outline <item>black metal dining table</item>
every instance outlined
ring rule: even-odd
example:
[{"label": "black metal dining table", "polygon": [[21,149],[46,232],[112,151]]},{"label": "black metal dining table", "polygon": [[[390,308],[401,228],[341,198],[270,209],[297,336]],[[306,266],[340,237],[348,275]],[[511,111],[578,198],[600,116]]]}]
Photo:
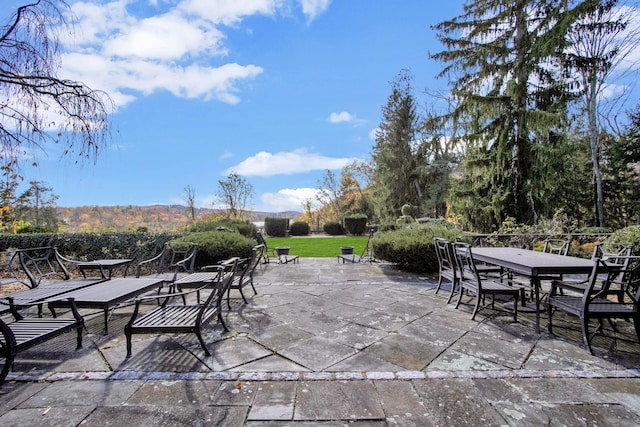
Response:
[{"label": "black metal dining table", "polygon": [[561,274],[583,274],[587,275],[592,271],[594,264],[592,260],[570,256],[566,256],[510,247],[473,247],[472,252],[474,260],[498,266],[529,278],[532,291],[534,295],[536,322],[536,332],[540,333],[540,321],[541,287],[540,278],[545,276]]}]

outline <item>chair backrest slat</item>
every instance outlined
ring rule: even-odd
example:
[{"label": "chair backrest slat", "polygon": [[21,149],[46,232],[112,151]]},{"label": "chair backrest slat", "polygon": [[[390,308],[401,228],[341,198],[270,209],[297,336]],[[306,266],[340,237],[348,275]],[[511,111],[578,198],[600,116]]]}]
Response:
[{"label": "chair backrest slat", "polygon": [[453,257],[453,248],[451,242],[445,239],[441,238],[434,238],[434,243],[437,257],[439,265],[439,274],[446,277],[451,276],[452,277],[447,277],[451,280],[457,276],[456,272],[456,268],[455,261]]},{"label": "chair backrest slat", "polygon": [[59,280],[68,280],[70,276],[69,272],[63,263],[55,247],[48,246],[42,247],[23,249],[18,250],[18,257],[20,265],[22,269],[28,278],[32,288],[36,287],[45,279],[49,277],[55,277]]},{"label": "chair backrest slat", "polygon": [[476,264],[473,258],[472,247],[470,244],[461,242],[454,242],[453,245],[452,252],[455,259],[459,274],[460,280],[474,284],[480,293],[482,287],[482,282],[476,267]]},{"label": "chair backrest slat", "polygon": [[543,252],[548,253],[556,254],[566,256],[568,252],[570,244],[570,240],[558,239],[545,239],[544,242]]}]

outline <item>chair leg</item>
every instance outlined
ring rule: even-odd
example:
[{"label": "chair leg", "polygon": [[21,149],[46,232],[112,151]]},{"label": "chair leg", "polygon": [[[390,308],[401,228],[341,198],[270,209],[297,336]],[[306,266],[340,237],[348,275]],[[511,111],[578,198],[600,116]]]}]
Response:
[{"label": "chair leg", "polygon": [[82,339],[83,341],[82,333],[84,325],[82,325],[77,328],[77,345],[76,350],[78,350],[82,349]]},{"label": "chair leg", "polygon": [[459,306],[460,305],[463,293],[463,288],[461,284],[460,287],[457,301],[455,307],[457,310]]},{"label": "chair leg", "polygon": [[126,343],[126,347],[127,351],[126,358],[128,358],[131,356],[132,352],[132,335],[130,331],[126,331],[125,329]]},{"label": "chair leg", "polygon": [[476,301],[474,309],[472,315],[471,320],[475,320],[474,319],[476,315],[479,310],[480,304],[481,296],[478,292],[476,295]]},{"label": "chair leg", "polygon": [[10,355],[5,358],[5,363],[1,372],[0,373],[0,384],[1,386],[4,382],[13,364],[15,357],[15,355]]},{"label": "chair leg", "polygon": [[581,316],[581,320],[583,339],[586,347],[591,354],[593,354],[588,333],[588,318],[585,316]]},{"label": "chair leg", "polygon": [[211,354],[207,348],[200,331],[196,331],[195,333],[204,351],[206,356],[210,358]]},{"label": "chair leg", "polygon": [[245,304],[249,303],[248,302],[242,290],[242,287],[239,287],[238,289]]},{"label": "chair leg", "polygon": [[633,317],[634,325],[638,341],[639,343],[640,341],[640,316],[638,315],[637,315]]},{"label": "chair leg", "polygon": [[228,329],[224,321],[221,310],[218,310],[218,319],[220,323],[221,323],[223,327],[225,332],[228,332]]},{"label": "chair leg", "polygon": [[434,294],[437,294],[441,287],[443,280],[442,276],[440,274],[437,286],[435,290]]},{"label": "chair leg", "polygon": [[548,326],[548,331],[551,335],[553,333],[552,328],[552,319],[553,309],[551,305],[549,304],[547,304],[547,308]]},{"label": "chair leg", "polygon": [[457,283],[454,281],[451,286],[451,289],[447,302],[448,305],[450,303],[456,291],[457,287]]}]

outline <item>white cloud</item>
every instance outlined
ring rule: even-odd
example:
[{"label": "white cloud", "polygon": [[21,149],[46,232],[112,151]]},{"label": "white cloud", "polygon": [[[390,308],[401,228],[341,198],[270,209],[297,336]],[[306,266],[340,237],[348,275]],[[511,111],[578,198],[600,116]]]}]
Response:
[{"label": "white cloud", "polygon": [[376,127],[369,132],[368,136],[371,140],[375,141],[377,133],[379,132],[379,127]]},{"label": "white cloud", "polygon": [[327,120],[332,123],[349,123],[354,121],[355,117],[349,113],[344,111],[339,113],[332,112],[329,116]]},{"label": "white cloud", "polygon": [[327,119],[327,121],[334,124],[349,123],[357,126],[365,123],[365,120],[358,119],[355,115],[345,111],[337,113],[338,112],[332,112]]},{"label": "white cloud", "polygon": [[625,93],[626,90],[628,90],[628,87],[624,85],[614,84],[604,84],[601,89],[598,95],[599,100],[606,100],[618,97]]},{"label": "white cloud", "polygon": [[299,188],[295,189],[282,189],[275,193],[263,193],[260,198],[261,205],[258,210],[270,212],[279,212],[291,210],[300,212],[303,211],[303,203],[309,199],[315,199],[318,190],[313,188]]},{"label": "white cloud", "polygon": [[305,150],[297,150],[290,152],[281,152],[273,154],[268,152],[262,151],[244,160],[237,165],[227,169],[224,173],[226,174],[234,172],[242,176],[263,176],[286,175],[309,172],[316,170],[331,170],[340,169],[349,163],[358,159],[352,158],[335,158],[323,156],[315,153],[310,153]]},{"label": "white cloud", "polygon": [[[118,107],[132,102],[138,97],[166,89],[176,97],[201,98],[234,104],[240,102],[239,87],[242,82],[254,79],[263,72],[263,68],[253,64],[224,63],[221,58],[227,55],[225,26],[239,26],[245,18],[258,15],[272,16],[281,11],[286,14],[295,0],[186,0],[162,1],[114,0],[103,3],[84,1],[74,2],[71,7],[76,31],[71,35],[61,32],[65,49],[63,64],[65,74],[74,79],[86,83],[89,87],[107,92]],[[327,9],[331,1],[302,0],[302,12],[311,20]]]},{"label": "white cloud", "polygon": [[200,16],[216,24],[231,25],[235,25],[241,21],[244,17],[255,15],[265,15],[269,16],[274,14],[278,8],[282,6],[283,0],[216,0],[214,5],[210,0],[185,0],[179,5],[179,9],[187,14],[192,15]]},{"label": "white cloud", "polygon": [[244,66],[234,63],[225,64],[218,67],[206,67],[194,64],[184,67],[174,64],[167,64],[136,59],[130,60],[110,58],[94,55],[76,53],[63,55],[62,60],[69,77],[84,82],[93,88],[99,88],[108,92],[116,104],[121,106],[136,99],[132,92],[138,92],[144,95],[149,95],[161,90],[167,90],[177,97],[214,99],[224,102],[234,104],[239,102],[236,85],[241,81],[254,78],[263,72],[263,68],[253,65]]},{"label": "white cloud", "polygon": [[224,36],[220,31],[211,25],[201,20],[191,21],[174,13],[156,16],[141,20],[136,25],[105,41],[102,47],[102,53],[109,57],[130,57],[169,61],[181,59],[188,55],[195,57],[203,53],[214,56],[226,54],[226,50],[221,47]]},{"label": "white cloud", "polygon": [[301,7],[304,14],[307,18],[309,23],[314,20],[314,19],[328,9],[328,8],[332,0],[300,0]]}]

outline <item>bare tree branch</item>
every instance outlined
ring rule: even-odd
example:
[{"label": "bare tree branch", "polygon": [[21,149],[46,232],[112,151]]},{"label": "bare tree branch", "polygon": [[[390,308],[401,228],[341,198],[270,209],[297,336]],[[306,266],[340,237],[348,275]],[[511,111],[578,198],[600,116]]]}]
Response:
[{"label": "bare tree branch", "polygon": [[100,149],[107,143],[110,133],[109,114],[113,109],[113,104],[105,92],[93,90],[82,83],[60,77],[60,54],[58,36],[59,32],[70,28],[64,13],[69,7],[64,1],[38,0],[18,8],[5,25],[0,28],[0,164],[5,173],[12,173],[19,165],[22,159],[34,149],[45,151],[48,143],[62,142],[65,148],[62,155],[77,155],[80,160],[96,160]]}]

